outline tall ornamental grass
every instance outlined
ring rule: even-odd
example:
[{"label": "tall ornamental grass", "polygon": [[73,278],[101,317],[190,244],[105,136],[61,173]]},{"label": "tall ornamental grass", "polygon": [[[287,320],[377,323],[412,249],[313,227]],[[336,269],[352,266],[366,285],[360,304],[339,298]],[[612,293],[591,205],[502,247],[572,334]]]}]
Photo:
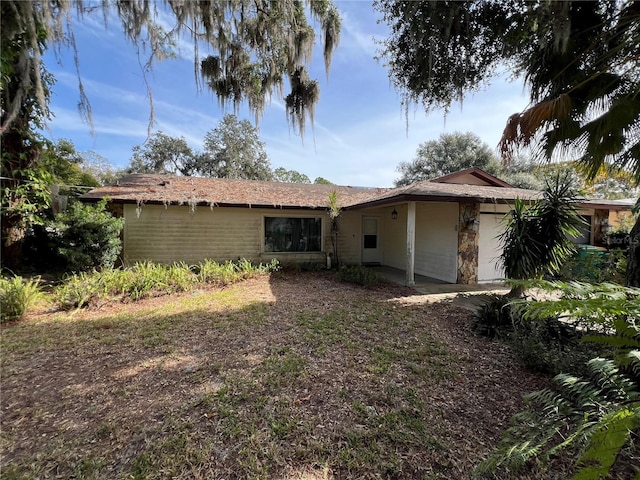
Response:
[{"label": "tall ornamental grass", "polygon": [[0,277],[0,323],[13,319],[17,319],[22,318],[33,305],[41,296],[41,292],[38,279],[25,280],[19,276],[15,276],[11,278]]},{"label": "tall ornamental grass", "polygon": [[238,282],[254,276],[278,270],[279,265],[276,259],[270,263],[254,265],[248,260],[242,259],[236,262],[229,261],[222,263],[207,260],[192,267],[182,262],[169,265],[156,264],[151,262],[139,262],[129,268],[119,269],[104,269],[100,271],[83,272],[69,276],[55,291],[57,304],[64,310],[84,307],[102,300],[115,299],[126,299],[134,301],[153,296],[188,291],[200,284],[222,286]]}]

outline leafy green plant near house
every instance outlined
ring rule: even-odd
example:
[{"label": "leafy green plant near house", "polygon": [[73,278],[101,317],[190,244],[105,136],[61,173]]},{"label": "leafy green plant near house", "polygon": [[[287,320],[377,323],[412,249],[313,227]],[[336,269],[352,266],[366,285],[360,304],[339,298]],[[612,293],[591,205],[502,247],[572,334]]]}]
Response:
[{"label": "leafy green plant near house", "polygon": [[340,266],[338,251],[339,217],[342,211],[338,202],[338,194],[336,190],[334,190],[329,193],[328,202],[328,213],[330,218],[331,238],[333,253],[333,262],[336,267]]},{"label": "leafy green plant near house", "polygon": [[65,310],[83,307],[112,299],[127,299],[135,301],[148,297],[192,290],[197,284],[206,284],[220,286],[238,282],[256,275],[265,274],[279,269],[279,262],[274,259],[271,263],[254,265],[248,260],[242,259],[235,262],[218,263],[211,260],[207,260],[195,266],[189,266],[184,263],[177,263],[170,265],[156,264],[152,262],[139,262],[128,268],[110,268],[88,272],[81,272],[68,276],[62,284],[55,289],[54,293],[58,306]]},{"label": "leafy green plant near house", "polygon": [[609,478],[640,478],[637,462],[640,452],[638,434],[640,430],[640,290],[609,284],[594,285],[579,283],[547,282],[532,282],[528,286],[561,293],[560,299],[534,302],[522,302],[513,307],[526,319],[533,321],[555,316],[566,321],[578,319],[584,324],[589,324],[594,332],[581,339],[600,346],[605,354],[588,360],[584,376],[567,373],[558,374],[554,379],[554,387],[529,394],[526,398],[528,409],[512,417],[512,427],[507,430],[495,452],[475,470],[477,475],[496,470],[513,474],[536,462],[544,467],[558,457],[573,459],[572,478],[578,480]]},{"label": "leafy green plant near house", "polygon": [[104,200],[94,206],[83,204],[79,202],[71,202],[66,211],[56,215],[54,221],[49,224],[47,229],[54,251],[64,259],[66,264],[66,270],[76,272],[113,267],[121,249],[120,233],[124,225],[124,218],[116,218],[106,210],[106,201]]},{"label": "leafy green plant near house", "polygon": [[367,287],[372,287],[380,284],[384,282],[384,278],[379,274],[371,269],[361,265],[353,265],[349,266],[343,265],[338,270],[336,274],[339,280],[344,282],[351,283]]},{"label": "leafy green plant near house", "polygon": [[478,334],[492,338],[506,336],[513,331],[513,322],[511,308],[511,299],[503,296],[493,295],[479,307],[474,316],[472,326],[472,330]]},{"label": "leafy green plant near house", "polygon": [[[508,278],[520,280],[541,278],[545,274],[553,274],[559,271],[562,265],[575,252],[575,247],[570,238],[579,236],[579,227],[585,223],[578,213],[576,196],[570,185],[569,178],[557,176],[548,181],[542,198],[529,205],[520,199],[515,199],[513,211],[506,218],[506,229],[498,238],[503,249],[500,258]],[[522,296],[525,292],[519,284],[511,290],[510,296]]]},{"label": "leafy green plant near house", "polygon": [[624,279],[627,266],[627,252],[622,249],[613,249],[606,251],[584,251],[580,250],[565,262],[557,273],[554,275],[554,279],[564,281],[577,281],[597,283],[602,283],[606,282],[624,284]]},{"label": "leafy green plant near house", "polygon": [[0,277],[0,323],[13,319],[18,319],[24,316],[24,315],[42,295],[39,285],[38,279],[25,280],[19,276],[14,276],[10,278],[3,277]]}]

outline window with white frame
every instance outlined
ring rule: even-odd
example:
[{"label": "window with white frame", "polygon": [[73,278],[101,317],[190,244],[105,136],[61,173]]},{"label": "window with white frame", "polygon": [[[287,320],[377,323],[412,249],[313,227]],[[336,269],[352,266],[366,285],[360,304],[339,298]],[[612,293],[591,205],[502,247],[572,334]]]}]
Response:
[{"label": "window with white frame", "polygon": [[322,247],[322,221],[321,217],[306,218],[286,217],[265,217],[264,242],[264,248],[265,252],[320,252]]}]

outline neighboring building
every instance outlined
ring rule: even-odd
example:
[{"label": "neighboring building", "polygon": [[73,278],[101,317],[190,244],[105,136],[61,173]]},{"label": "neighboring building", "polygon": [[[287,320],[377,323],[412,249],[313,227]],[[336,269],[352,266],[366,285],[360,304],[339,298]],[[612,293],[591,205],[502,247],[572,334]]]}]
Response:
[{"label": "neighboring building", "polygon": [[[467,284],[494,280],[503,276],[497,260],[500,250],[497,238],[503,228],[501,220],[510,209],[514,199],[533,200],[541,197],[541,192],[514,188],[507,183],[477,168],[470,168],[450,175],[394,189],[343,187],[339,186],[137,174],[128,175],[112,186],[99,187],[82,196],[81,200],[89,202],[109,197],[111,210],[125,218],[123,237],[123,260],[125,264],[146,260],[164,263],[180,261],[195,263],[208,258],[218,261],[242,258],[264,263],[276,258],[283,263],[326,262],[333,251],[331,223],[328,213],[329,194],[335,190],[342,211],[338,221],[338,255],[341,262],[347,264],[379,264],[406,270],[407,285],[414,285],[414,275],[419,274],[446,282]],[[601,244],[610,211],[630,210],[630,205],[615,201],[585,199],[581,204],[581,212],[591,225],[579,241],[595,245]]]}]

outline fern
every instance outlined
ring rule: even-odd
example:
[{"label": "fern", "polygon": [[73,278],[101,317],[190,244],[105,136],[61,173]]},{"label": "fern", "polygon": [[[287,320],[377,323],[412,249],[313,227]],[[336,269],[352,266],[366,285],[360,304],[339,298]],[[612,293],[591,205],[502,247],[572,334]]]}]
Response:
[{"label": "fern", "polygon": [[[637,436],[640,425],[640,395],[637,382],[620,372],[614,361],[595,357],[588,364],[592,374],[590,378],[582,379],[566,374],[557,375],[553,380],[557,390],[547,389],[528,394],[525,398],[529,408],[513,417],[512,426],[505,434],[496,452],[476,469],[477,474],[502,468],[509,472],[516,472],[533,459],[538,458],[545,464],[564,450],[572,450],[577,456],[576,466],[578,470],[572,479],[579,480],[606,478],[625,447],[638,449],[633,443]],[[632,351],[629,356],[635,368],[640,368],[640,351]]]},{"label": "fern", "polygon": [[[537,282],[527,282],[527,287],[560,293],[559,301],[521,302],[513,305],[523,317],[532,320],[558,315],[568,320],[581,322],[596,333],[584,337],[582,341],[595,342],[611,348],[611,358],[593,358],[587,364],[589,374],[582,378],[565,373],[554,376],[553,387],[526,395],[527,409],[512,418],[512,426],[507,430],[493,455],[477,467],[476,474],[500,469],[512,473],[537,460],[546,465],[562,452],[575,458],[573,480],[594,480],[609,477],[614,471],[628,478],[640,479],[640,468],[637,463],[640,452],[636,444],[640,430],[640,304],[640,290],[622,287],[614,284],[592,285],[573,282]],[[632,467],[631,457],[636,461],[636,468]]]}]

